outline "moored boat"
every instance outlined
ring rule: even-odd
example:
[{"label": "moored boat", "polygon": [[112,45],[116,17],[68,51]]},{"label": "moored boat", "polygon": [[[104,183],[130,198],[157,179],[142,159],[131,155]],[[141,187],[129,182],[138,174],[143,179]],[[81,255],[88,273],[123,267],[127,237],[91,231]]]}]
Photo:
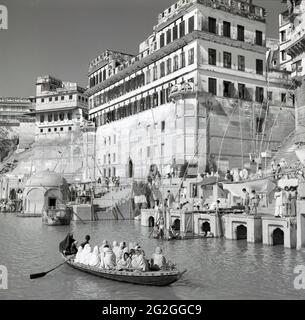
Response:
[{"label": "moored boat", "polygon": [[42,218],[42,222],[47,225],[53,226],[64,225],[69,225],[72,219],[73,215],[73,211],[72,207],[64,206],[66,205],[62,205],[58,208],[52,208],[44,209],[43,211]]},{"label": "moored boat", "polygon": [[179,280],[186,270],[181,271],[177,270],[155,271],[148,271],[144,272],[136,271],[130,271],[108,270],[102,269],[74,262],[74,257],[69,257],[63,256],[66,260],[68,265],[75,269],[94,275],[100,277],[112,280],[123,282],[131,283],[140,285],[159,286],[166,286],[171,284]]}]

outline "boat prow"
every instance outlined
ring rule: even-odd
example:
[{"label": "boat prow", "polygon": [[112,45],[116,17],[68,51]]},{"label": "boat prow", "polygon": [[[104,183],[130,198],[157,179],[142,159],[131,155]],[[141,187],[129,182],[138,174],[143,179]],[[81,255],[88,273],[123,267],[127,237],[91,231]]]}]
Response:
[{"label": "boat prow", "polygon": [[187,270],[185,268],[183,271],[175,270],[148,271],[144,272],[138,271],[130,271],[108,270],[73,262],[75,257],[71,256],[68,257],[64,256],[66,260],[68,265],[75,269],[97,276],[111,280],[141,285],[158,286],[167,286],[179,280],[182,276]]}]

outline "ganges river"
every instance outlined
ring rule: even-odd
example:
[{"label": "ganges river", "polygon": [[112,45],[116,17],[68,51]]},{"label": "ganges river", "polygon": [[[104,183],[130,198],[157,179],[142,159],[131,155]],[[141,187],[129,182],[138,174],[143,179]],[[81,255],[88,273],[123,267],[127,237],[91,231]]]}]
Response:
[{"label": "ganges river", "polygon": [[[294,250],[286,249],[280,246],[272,247],[255,244],[247,244],[244,240],[236,241],[220,239],[196,239],[180,241],[165,241],[149,239],[150,228],[143,227],[136,221],[106,221],[79,223],[68,226],[53,227],[42,225],[40,218],[19,218],[12,214],[0,213],[0,265],[5,265],[8,270],[8,290],[0,290],[0,299],[151,299],[155,300],[162,299],[304,299],[305,290],[295,290],[293,283],[296,276],[293,272],[295,266],[305,264],[305,253]],[[90,234],[92,245],[101,244],[103,239],[131,242],[137,241],[146,252],[146,256],[150,256],[156,246],[161,245],[167,258],[188,270],[179,281],[167,287],[147,287],[117,282],[96,277],[71,268],[67,264],[42,278],[30,280],[29,274],[47,271],[62,262],[58,249],[58,244],[72,227],[75,239],[82,241],[86,234]]]}]

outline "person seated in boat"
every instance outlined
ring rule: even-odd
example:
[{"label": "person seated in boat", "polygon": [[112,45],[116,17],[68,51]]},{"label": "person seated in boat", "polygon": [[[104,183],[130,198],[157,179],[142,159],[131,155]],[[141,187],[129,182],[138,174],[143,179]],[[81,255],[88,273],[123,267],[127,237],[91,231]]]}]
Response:
[{"label": "person seated in boat", "polygon": [[140,249],[142,248],[136,248],[135,253],[133,256],[131,263],[131,266],[133,270],[137,271],[141,271],[143,272],[148,271],[148,263],[144,256],[143,251]]},{"label": "person seated in boat", "polygon": [[80,256],[80,263],[87,265],[89,264],[89,262],[91,255],[91,248],[90,244],[86,244],[84,247],[84,248],[81,255]]},{"label": "person seated in boat", "polygon": [[131,259],[128,253],[126,251],[121,258],[117,261],[117,264],[116,269],[119,270],[127,270],[131,269]]},{"label": "person seated in boat", "polygon": [[86,244],[89,244],[90,238],[91,240],[90,235],[86,235],[85,237],[85,241],[82,243],[81,244],[82,247],[84,248]]},{"label": "person seated in boat", "polygon": [[151,258],[151,265],[150,270],[157,271],[158,271],[165,267],[166,263],[166,259],[162,252],[162,249],[158,246],[157,246],[154,253],[153,254]]},{"label": "person seated in boat", "polygon": [[79,246],[78,251],[74,260],[75,263],[80,263],[80,261],[82,254],[83,250],[82,246]]},{"label": "person seated in boat", "polygon": [[98,246],[95,246],[92,253],[90,258],[89,261],[89,265],[94,267],[98,267],[100,264],[99,250]]},{"label": "person seated in boat", "polygon": [[109,244],[107,240],[103,240],[102,243],[101,247],[103,248],[107,246],[109,247]]},{"label": "person seated in boat", "polygon": [[109,246],[110,245],[105,245],[104,248],[104,262],[103,260],[104,265],[104,269],[110,270],[115,268],[116,266],[116,260],[115,255],[112,250]]},{"label": "person seated in boat", "polygon": [[124,253],[128,253],[128,249],[125,242],[121,242],[118,248],[117,252],[118,253],[114,252],[116,256],[116,262],[118,262],[123,257]]},{"label": "person seated in boat", "polygon": [[171,225],[169,229],[169,235],[170,239],[174,239],[178,238],[179,234],[180,233],[175,231],[175,226],[173,225]]},{"label": "person seated in boat", "polygon": [[64,240],[60,242],[59,247],[59,251],[65,255],[73,255],[77,253],[77,249],[76,244],[77,246],[77,241],[73,238],[73,234],[72,233],[68,233],[68,234]]},{"label": "person seated in boat", "polygon": [[120,260],[120,248],[117,241],[113,241],[113,243],[112,250],[115,255],[116,259],[116,262],[119,258]]}]

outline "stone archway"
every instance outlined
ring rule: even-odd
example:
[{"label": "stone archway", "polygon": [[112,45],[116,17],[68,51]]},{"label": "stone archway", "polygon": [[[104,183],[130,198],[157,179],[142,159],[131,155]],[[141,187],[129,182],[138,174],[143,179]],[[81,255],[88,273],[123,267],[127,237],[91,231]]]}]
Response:
[{"label": "stone archway", "polygon": [[247,239],[247,227],[243,225],[239,225],[238,227],[237,225],[236,232],[236,239],[238,240],[242,240]]},{"label": "stone archway", "polygon": [[148,220],[148,226],[150,227],[154,227],[155,225],[155,221],[154,217],[150,216]]},{"label": "stone archway", "polygon": [[211,231],[211,227],[209,222],[205,221],[204,223],[203,221],[201,228],[202,232],[209,232]]},{"label": "stone archway", "polygon": [[273,244],[274,246],[277,245],[284,245],[284,233],[282,229],[278,228],[277,228],[273,231],[272,236],[273,240]]}]

